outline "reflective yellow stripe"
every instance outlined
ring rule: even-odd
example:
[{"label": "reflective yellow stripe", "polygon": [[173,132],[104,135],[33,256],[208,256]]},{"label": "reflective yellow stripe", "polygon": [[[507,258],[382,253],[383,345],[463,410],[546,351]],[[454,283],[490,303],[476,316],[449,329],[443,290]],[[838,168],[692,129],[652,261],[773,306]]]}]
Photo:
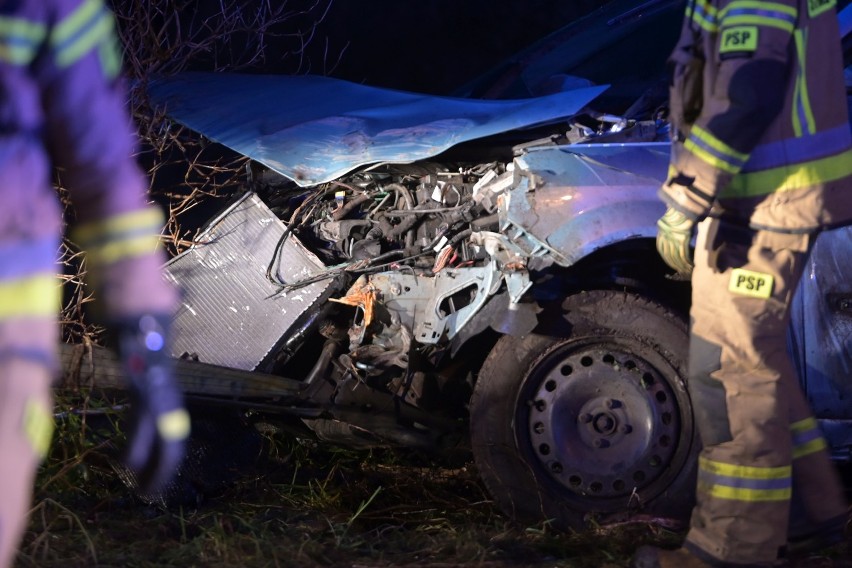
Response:
[{"label": "reflective yellow stripe", "polygon": [[98,54],[100,58],[101,66],[105,74],[109,78],[114,78],[118,76],[121,70],[122,58],[119,44],[115,34],[110,34],[110,37],[99,45],[98,50]]},{"label": "reflective yellow stripe", "polygon": [[92,21],[94,17],[104,10],[104,6],[101,0],[87,0],[62,21],[55,26],[52,32],[51,43],[56,45],[69,40],[73,35],[77,33]]},{"label": "reflective yellow stripe", "polygon": [[61,306],[61,281],[53,274],[44,274],[7,282],[0,282],[0,320],[24,316],[46,317],[55,315]]},{"label": "reflective yellow stripe", "polygon": [[818,424],[815,418],[810,417],[791,424],[790,427],[791,432],[796,433],[800,433],[805,432],[811,430],[817,429]]},{"label": "reflective yellow stripe", "polygon": [[[686,17],[691,19],[702,28],[709,32],[714,32],[718,30],[716,19],[717,9],[704,0],[698,0],[697,2],[688,4],[686,13]],[[702,13],[700,13],[695,9],[700,8]]]},{"label": "reflective yellow stripe", "polygon": [[741,15],[739,16],[728,16],[723,22],[725,26],[746,25],[751,24],[777,28],[792,34],[795,26],[789,22],[770,17],[753,15]]},{"label": "reflective yellow stripe", "polygon": [[734,477],[745,479],[781,479],[790,477],[792,472],[792,466],[764,467],[737,465],[713,461],[703,457],[699,457],[699,467],[703,470],[709,473]]},{"label": "reflective yellow stripe", "polygon": [[687,140],[684,144],[684,148],[709,165],[716,168],[735,174],[739,172],[741,168],[733,165],[719,158],[698,146],[691,140]]},{"label": "reflective yellow stripe", "polygon": [[151,206],[140,210],[112,217],[106,220],[82,225],[72,231],[72,239],[79,244],[93,263],[101,265],[108,264],[124,259],[153,253],[158,247],[160,239],[159,232],[164,220],[162,213],[159,208]]},{"label": "reflective yellow stripe", "polygon": [[798,13],[796,8],[783,4],[771,2],[763,2],[755,0],[736,0],[728,5],[720,12],[719,19],[720,28],[737,25],[751,24],[777,28],[789,33],[793,32]]},{"label": "reflective yellow stripe", "polygon": [[794,93],[791,114],[791,119],[794,133],[796,137],[802,137],[803,135],[802,123],[799,114],[799,108],[797,102],[801,100],[802,83],[801,76],[796,79],[794,86]]},{"label": "reflective yellow stripe", "polygon": [[698,138],[704,142],[709,146],[717,150],[721,153],[726,154],[740,161],[746,161],[750,155],[738,151],[731,147],[727,144],[713,135],[713,134],[697,125],[692,128],[690,135]]},{"label": "reflective yellow stripe", "polygon": [[[827,448],[827,444],[821,433],[816,418],[810,417],[794,423],[790,425],[790,430],[793,436],[793,458],[796,459],[821,451]],[[806,434],[810,434],[813,439],[808,440],[802,443],[802,439]]]},{"label": "reflective yellow stripe", "polygon": [[177,409],[157,417],[157,427],[160,434],[164,439],[176,441],[184,439],[190,434],[190,417],[187,411],[183,409]]},{"label": "reflective yellow stripe", "polygon": [[762,196],[777,192],[790,191],[807,188],[819,184],[841,179],[852,174],[852,148],[840,154],[802,164],[785,166],[758,172],[741,173],[734,178],[729,186],[722,191],[721,198],[745,198]]},{"label": "reflective yellow stripe", "polygon": [[806,61],[806,55],[805,51],[806,39],[802,30],[797,30],[794,35],[798,59],[800,68],[796,82],[794,95],[793,114],[793,125],[796,136],[802,136],[803,132],[799,110],[804,113],[807,126],[807,132],[813,135],[816,131],[815,120],[813,114],[809,98],[809,94],[807,86]]},{"label": "reflective yellow stripe", "polygon": [[97,45],[108,40],[112,36],[114,23],[111,15],[104,13],[97,24],[83,36],[62,50],[57,53],[56,62],[59,67],[66,67],[71,65],[87,54]]},{"label": "reflective yellow stripe", "polygon": [[94,246],[86,249],[86,256],[93,263],[100,265],[111,264],[124,259],[147,255],[157,251],[159,244],[159,235],[142,235],[129,239],[124,239],[111,242],[101,246]]},{"label": "reflective yellow stripe", "polygon": [[101,0],[88,0],[54,28],[52,32],[50,42],[56,52],[56,64],[60,67],[66,67],[74,63],[88,53],[96,46],[110,40],[114,31],[114,22],[110,12],[106,9]]},{"label": "reflective yellow stripe", "polygon": [[827,449],[827,444],[824,438],[820,437],[805,444],[794,447],[792,453],[794,459],[796,459]]},{"label": "reflective yellow stripe", "polygon": [[40,45],[46,37],[46,26],[18,18],[0,17],[0,59],[16,65],[27,65],[32,62],[38,52]]},{"label": "reflective yellow stripe", "polygon": [[[38,400],[28,400],[24,410],[22,427],[24,435],[31,446],[34,452],[39,458],[44,459],[48,453],[54,429],[54,424],[53,417],[43,406]],[[4,459],[14,459],[14,456],[8,456]]]},{"label": "reflective yellow stripe", "polygon": [[[697,8],[700,7],[702,11],[712,18],[715,18],[718,12],[716,7],[706,0],[698,0],[692,4]],[[691,14],[693,12],[687,12]]]},{"label": "reflective yellow stripe", "polygon": [[37,53],[37,47],[21,46],[14,46],[0,43],[0,60],[2,60],[15,65],[25,66],[32,62]]},{"label": "reflective yellow stripe", "polygon": [[739,488],[716,485],[702,488],[700,483],[698,488],[707,494],[720,499],[735,500],[749,502],[783,501],[791,499],[792,488],[763,490],[757,489]]},{"label": "reflective yellow stripe", "polygon": [[739,173],[749,156],[734,149],[708,131],[697,125],[693,125],[689,137],[684,144],[684,148],[698,158],[714,168],[734,174]]},{"label": "reflective yellow stripe", "polygon": [[0,35],[8,37],[16,37],[25,39],[35,43],[43,41],[46,36],[46,28],[43,24],[19,18],[4,17],[0,17]]},{"label": "reflective yellow stripe", "polygon": [[703,29],[711,33],[718,31],[718,27],[715,22],[707,19],[699,14],[694,14],[692,18],[694,22],[698,25]]},{"label": "reflective yellow stripe", "polygon": [[749,9],[771,11],[777,12],[788,15],[794,18],[798,15],[798,10],[791,6],[779,3],[756,0],[735,0],[726,6],[721,12],[721,18],[724,19],[725,15],[734,10],[743,9]]},{"label": "reflective yellow stripe", "polygon": [[814,18],[819,15],[835,7],[837,1],[833,0],[809,0],[808,3],[808,9],[809,17]]},{"label": "reflective yellow stripe", "polygon": [[693,16],[693,21],[702,28],[707,31],[712,33],[718,31],[718,26],[714,23],[705,19],[699,15]]},{"label": "reflective yellow stripe", "polygon": [[782,501],[790,498],[792,489],[792,466],[766,467],[736,465],[713,461],[699,456],[698,491],[716,498],[749,502],[766,501]]},{"label": "reflective yellow stripe", "polygon": [[136,211],[114,216],[102,221],[94,222],[80,225],[73,230],[73,238],[76,242],[85,247],[95,241],[103,241],[123,234],[136,233],[147,228],[152,232],[158,232],[164,221],[163,213],[157,207],[147,207]]}]

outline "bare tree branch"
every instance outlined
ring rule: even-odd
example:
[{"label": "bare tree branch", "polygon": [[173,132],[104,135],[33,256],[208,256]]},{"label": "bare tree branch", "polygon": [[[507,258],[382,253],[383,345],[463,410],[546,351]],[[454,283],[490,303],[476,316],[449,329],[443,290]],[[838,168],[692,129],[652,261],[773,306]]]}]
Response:
[{"label": "bare tree branch", "polygon": [[[242,190],[248,159],[206,139],[169,119],[162,108],[152,108],[145,88],[150,80],[187,71],[304,73],[312,68],[306,49],[319,35],[319,28],[327,16],[334,0],[297,1],[293,0],[221,0],[206,2],[194,0],[112,0],[112,7],[123,47],[124,71],[129,84],[130,110],[139,132],[141,144],[138,159],[149,175],[151,196],[162,205],[168,217],[163,241],[170,254],[180,253],[193,243],[205,212]],[[101,329],[86,322],[86,306],[95,299],[85,285],[85,262],[67,241],[62,248],[66,266],[65,300],[61,320],[66,336],[75,340],[96,338]],[[61,180],[57,180],[64,205],[70,207]],[[342,51],[336,57],[331,69],[339,63]],[[323,58],[329,57],[327,40]]]}]

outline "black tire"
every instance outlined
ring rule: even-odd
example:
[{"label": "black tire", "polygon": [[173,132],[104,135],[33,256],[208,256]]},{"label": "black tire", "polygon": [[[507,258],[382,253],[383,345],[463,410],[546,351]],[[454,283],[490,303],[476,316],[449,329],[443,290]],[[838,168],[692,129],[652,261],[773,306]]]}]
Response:
[{"label": "black tire", "polygon": [[533,334],[523,337],[501,336],[480,370],[471,401],[471,440],[475,461],[486,486],[502,511],[515,520],[528,524],[546,522],[565,530],[649,516],[685,522],[693,503],[696,459],[699,448],[685,382],[689,332],[683,318],[659,304],[633,294],[608,291],[590,291],[571,296],[564,301],[559,336]]}]

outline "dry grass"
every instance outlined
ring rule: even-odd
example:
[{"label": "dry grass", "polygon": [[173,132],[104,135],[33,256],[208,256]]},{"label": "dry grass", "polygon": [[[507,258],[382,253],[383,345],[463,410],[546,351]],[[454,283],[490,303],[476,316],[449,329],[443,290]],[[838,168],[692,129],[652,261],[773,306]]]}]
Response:
[{"label": "dry grass", "polygon": [[[477,566],[486,568],[627,566],[633,550],[642,543],[677,544],[679,536],[658,527],[634,524],[573,534],[559,533],[546,526],[517,526],[496,510],[465,452],[439,457],[389,449],[353,451],[321,445],[268,429],[246,428],[243,438],[226,415],[221,429],[207,431],[208,440],[216,440],[221,453],[206,456],[206,475],[213,478],[223,473],[212,466],[225,462],[239,470],[224,483],[213,481],[202,490],[198,478],[193,479],[196,491],[183,494],[184,502],[167,508],[146,504],[125,485],[112,465],[122,441],[119,417],[106,402],[94,400],[103,406],[94,415],[64,414],[52,452],[40,472],[31,520],[16,568],[133,567],[175,566],[190,567],[373,567],[408,566],[431,567]],[[802,567],[851,566],[846,545],[795,564]],[[231,449],[249,446],[256,449],[235,460]],[[59,400],[67,411],[67,402],[77,398]],[[183,470],[184,480],[194,475]]]},{"label": "dry grass", "polygon": [[194,492],[186,503],[168,508],[146,505],[130,491],[113,468],[116,444],[121,445],[120,423],[108,408],[95,416],[64,415],[52,453],[40,472],[32,516],[17,567],[136,566],[372,566],[577,566],[624,565],[637,542],[675,538],[657,529],[637,525],[579,535],[559,534],[545,526],[523,527],[514,525],[496,510],[479,479],[475,468],[463,454],[441,458],[394,450],[350,451],[297,440],[280,432],[263,434],[256,457],[242,462],[237,479],[203,495]]}]

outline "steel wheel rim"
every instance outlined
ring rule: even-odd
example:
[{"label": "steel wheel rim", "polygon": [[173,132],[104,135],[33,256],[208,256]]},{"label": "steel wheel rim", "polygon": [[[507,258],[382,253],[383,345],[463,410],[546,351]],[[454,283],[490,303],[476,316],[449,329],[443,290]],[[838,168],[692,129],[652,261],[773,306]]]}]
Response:
[{"label": "steel wheel rim", "polygon": [[607,503],[622,507],[625,498],[647,500],[662,492],[683,466],[690,449],[679,443],[682,429],[691,426],[683,417],[684,394],[678,392],[665,375],[676,376],[670,364],[652,348],[636,340],[609,337],[568,341],[553,348],[534,365],[524,384],[517,425],[518,435],[526,444],[533,463],[548,481],[567,493],[572,499],[605,508]]}]

